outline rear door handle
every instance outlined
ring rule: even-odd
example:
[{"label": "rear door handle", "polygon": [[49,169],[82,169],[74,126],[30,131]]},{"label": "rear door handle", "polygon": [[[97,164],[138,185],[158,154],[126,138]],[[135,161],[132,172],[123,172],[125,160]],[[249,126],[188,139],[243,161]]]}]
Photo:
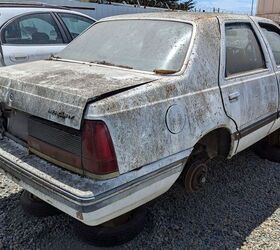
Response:
[{"label": "rear door handle", "polygon": [[232,101],[237,101],[239,99],[240,93],[239,92],[236,92],[229,94],[228,98],[229,96],[229,101],[234,102]]}]

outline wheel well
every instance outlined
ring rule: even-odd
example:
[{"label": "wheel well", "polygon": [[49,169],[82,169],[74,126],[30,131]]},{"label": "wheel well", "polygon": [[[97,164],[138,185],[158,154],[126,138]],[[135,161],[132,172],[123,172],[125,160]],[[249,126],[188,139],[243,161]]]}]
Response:
[{"label": "wheel well", "polygon": [[231,136],[230,131],[226,128],[219,128],[217,129],[212,131],[207,134],[200,139],[194,147],[194,150],[192,154],[201,154],[202,152],[207,154],[210,159],[211,159],[218,156],[219,157],[226,158],[229,154],[231,147]]}]

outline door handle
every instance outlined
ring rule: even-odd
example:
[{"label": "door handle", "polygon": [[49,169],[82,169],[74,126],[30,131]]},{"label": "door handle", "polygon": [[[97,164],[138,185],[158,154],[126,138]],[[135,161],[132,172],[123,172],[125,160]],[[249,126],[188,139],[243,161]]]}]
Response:
[{"label": "door handle", "polygon": [[237,101],[239,99],[240,93],[239,92],[236,92],[229,94],[228,98],[229,96],[229,101],[234,102],[232,101]]},{"label": "door handle", "polygon": [[23,62],[28,61],[29,58],[28,55],[25,55],[20,54],[16,55],[10,56],[10,60],[13,62]]},{"label": "door handle", "polygon": [[15,56],[14,59],[17,60],[25,60],[29,57],[25,56]]}]

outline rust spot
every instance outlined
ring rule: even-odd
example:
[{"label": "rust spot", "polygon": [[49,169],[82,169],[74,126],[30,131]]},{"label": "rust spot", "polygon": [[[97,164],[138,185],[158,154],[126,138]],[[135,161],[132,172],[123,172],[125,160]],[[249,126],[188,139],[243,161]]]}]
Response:
[{"label": "rust spot", "polygon": [[174,70],[170,70],[160,69],[156,69],[153,71],[157,74],[165,75],[174,74],[178,72],[179,71]]},{"label": "rust spot", "polygon": [[76,216],[79,220],[83,220],[83,215],[79,210],[77,213],[76,211]]},{"label": "rust spot", "polygon": [[175,85],[169,85],[167,86],[166,87],[166,96],[169,97],[170,97],[173,92],[174,92],[176,88]]}]

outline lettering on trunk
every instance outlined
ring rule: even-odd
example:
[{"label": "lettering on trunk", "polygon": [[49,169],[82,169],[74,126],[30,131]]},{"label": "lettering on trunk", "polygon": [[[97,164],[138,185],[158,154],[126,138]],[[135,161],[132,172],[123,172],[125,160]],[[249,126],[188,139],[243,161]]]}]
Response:
[{"label": "lettering on trunk", "polygon": [[49,109],[48,112],[50,114],[58,117],[64,119],[68,119],[72,120],[76,117],[73,115],[68,114],[63,111],[58,111],[51,109]]}]

